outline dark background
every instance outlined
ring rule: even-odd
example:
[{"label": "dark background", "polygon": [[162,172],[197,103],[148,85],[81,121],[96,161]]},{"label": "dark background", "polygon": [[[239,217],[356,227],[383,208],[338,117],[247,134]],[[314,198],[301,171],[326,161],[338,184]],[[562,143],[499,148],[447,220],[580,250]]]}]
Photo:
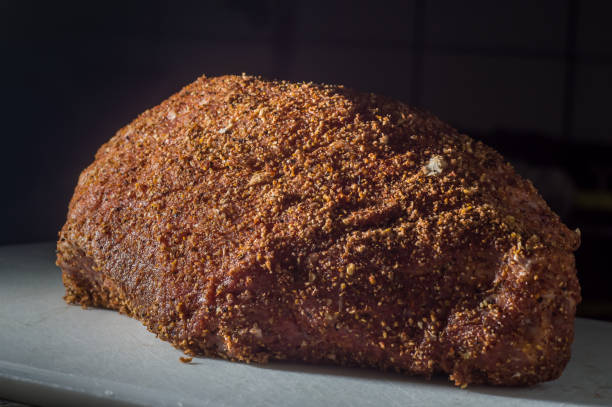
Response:
[{"label": "dark background", "polygon": [[202,74],[213,75],[245,72],[271,78],[344,84],[361,90],[385,94],[428,109],[457,128],[499,149],[523,175],[531,179],[570,228],[581,228],[584,243],[576,255],[584,299],[579,310],[580,315],[612,320],[611,273],[608,254],[612,247],[612,27],[612,2],[567,0],[531,1],[435,1],[413,0],[398,2],[319,1],[137,2],[37,2],[0,0],[0,72],[3,84],[0,104],[2,136],[0,170],[3,178],[0,205],[0,245],[55,239],[64,219],[71,194],[81,170],[91,162],[98,147],[142,111],[157,104]]}]

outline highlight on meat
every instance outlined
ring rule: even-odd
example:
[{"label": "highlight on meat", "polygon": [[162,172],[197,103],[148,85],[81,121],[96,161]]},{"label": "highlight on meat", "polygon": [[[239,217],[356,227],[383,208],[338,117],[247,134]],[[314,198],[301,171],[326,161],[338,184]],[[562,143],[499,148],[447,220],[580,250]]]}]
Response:
[{"label": "highlight on meat", "polygon": [[361,93],[339,86],[271,81],[244,75],[200,78],[121,129],[97,152],[94,162],[81,173],[57,247],[57,264],[62,268],[66,302],[114,309],[140,320],[149,330],[190,355],[216,356],[236,361],[257,362],[280,359],[374,367],[427,376],[444,372],[459,386],[475,383],[525,385],[558,378],[570,357],[575,310],[581,295],[573,255],[579,244],[579,233],[569,230],[549,208],[530,182],[520,177],[497,152],[450,127],[429,113],[378,95]]}]

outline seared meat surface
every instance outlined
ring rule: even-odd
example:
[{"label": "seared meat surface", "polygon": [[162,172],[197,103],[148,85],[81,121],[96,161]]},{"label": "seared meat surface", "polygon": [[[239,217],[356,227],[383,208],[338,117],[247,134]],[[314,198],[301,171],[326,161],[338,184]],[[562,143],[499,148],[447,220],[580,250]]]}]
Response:
[{"label": "seared meat surface", "polygon": [[81,173],[58,244],[57,264],[62,268],[67,302],[116,309],[142,321],[153,333],[189,354],[216,356],[250,363],[284,359],[389,368],[412,374],[448,373],[455,383],[528,384],[558,378],[569,359],[576,303],[581,301],[573,254],[580,236],[563,225],[529,182],[519,177],[496,151],[460,133],[428,113],[374,94],[362,94],[337,86],[268,81],[244,76],[202,77],[124,127],[97,152],[94,162]]}]

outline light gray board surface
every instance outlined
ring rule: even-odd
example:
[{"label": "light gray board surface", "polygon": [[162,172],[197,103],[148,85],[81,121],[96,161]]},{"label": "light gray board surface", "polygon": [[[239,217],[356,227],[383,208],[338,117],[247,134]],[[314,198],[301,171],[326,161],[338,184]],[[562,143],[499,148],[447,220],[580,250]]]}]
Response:
[{"label": "light gray board surface", "polygon": [[54,243],[0,247],[0,397],[42,405],[259,406],[395,406],[426,405],[483,406],[612,405],[612,323],[581,319],[576,320],[576,335],[571,361],[560,379],[528,388],[501,388],[482,386],[471,386],[464,390],[454,387],[446,378],[436,377],[430,380],[371,370],[283,363],[273,363],[263,366],[242,364],[207,358],[195,358],[192,364],[183,364],[178,360],[182,353],[149,332],[137,321],[111,311],[96,309],[84,309],[64,303],[60,270],[54,265]]}]

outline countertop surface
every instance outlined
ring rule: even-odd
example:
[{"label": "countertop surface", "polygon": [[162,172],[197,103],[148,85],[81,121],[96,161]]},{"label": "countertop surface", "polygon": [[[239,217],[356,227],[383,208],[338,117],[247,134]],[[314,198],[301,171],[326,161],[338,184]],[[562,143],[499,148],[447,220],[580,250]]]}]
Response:
[{"label": "countertop surface", "polygon": [[391,406],[427,405],[482,406],[612,405],[612,323],[581,319],[576,320],[576,334],[571,361],[560,379],[528,388],[509,388],[471,386],[464,390],[455,387],[444,377],[435,377],[431,380],[372,370],[285,363],[271,363],[267,365],[250,365],[209,358],[194,358],[192,363],[184,364],[178,360],[183,354],[147,331],[141,323],[112,311],[71,306],[64,303],[60,270],[54,265],[54,243],[0,247],[0,398],[39,405],[89,405],[232,406]]}]

